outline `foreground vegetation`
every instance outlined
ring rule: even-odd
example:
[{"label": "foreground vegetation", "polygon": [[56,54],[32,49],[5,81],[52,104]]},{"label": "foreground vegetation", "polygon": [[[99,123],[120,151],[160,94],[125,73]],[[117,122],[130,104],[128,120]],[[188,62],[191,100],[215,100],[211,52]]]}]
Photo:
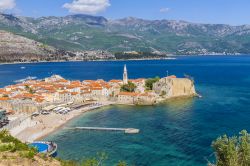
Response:
[{"label": "foreground vegetation", "polygon": [[227,137],[229,136],[225,135],[216,139],[212,144],[212,146],[215,152],[216,162],[215,164],[210,163],[207,165],[212,166],[250,166],[250,134],[248,134],[246,130],[244,130],[239,133],[239,136]]},{"label": "foreground vegetation", "polygon": [[19,140],[11,136],[7,130],[4,130],[0,132],[0,152],[18,152],[20,155],[21,156],[31,159],[37,154],[37,150],[34,148],[29,147],[28,145],[23,143]]},{"label": "foreground vegetation", "polygon": [[[4,131],[0,131],[0,165],[17,165],[24,166],[35,165],[52,166],[50,165],[57,166],[104,166],[106,161],[107,161],[108,157],[105,153],[98,153],[96,157],[88,158],[82,161],[83,162],[76,161],[72,161],[57,159],[48,156],[44,154],[39,154],[37,150],[37,149],[31,147],[10,135],[10,133],[6,130],[2,130]],[[126,162],[122,161],[120,161],[115,165],[120,166],[127,166]]]},{"label": "foreground vegetation", "polygon": [[[52,158],[47,156],[43,154],[39,154],[35,148],[30,147],[26,144],[15,138],[11,136],[7,130],[2,130],[4,131],[0,131],[0,165],[38,165],[51,166],[49,165],[58,166],[104,166],[107,160],[108,160],[108,156],[104,153],[98,153],[96,157],[88,158],[81,162],[77,161],[70,161]],[[245,129],[239,133],[239,136],[228,137],[227,135],[218,138],[212,142],[212,147],[215,152],[215,159],[216,159],[215,163],[208,163],[209,166],[250,166],[250,133],[249,135]],[[127,163],[123,161],[119,161],[115,166],[127,166]]]}]

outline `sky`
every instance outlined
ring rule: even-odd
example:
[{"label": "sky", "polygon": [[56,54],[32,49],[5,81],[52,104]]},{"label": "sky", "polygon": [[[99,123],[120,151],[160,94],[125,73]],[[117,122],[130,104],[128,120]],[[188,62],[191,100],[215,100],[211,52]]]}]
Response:
[{"label": "sky", "polygon": [[216,23],[236,25],[250,24],[250,0],[0,0],[0,12],[9,13],[18,15],[34,17],[49,16],[63,16],[73,14],[86,14],[103,16],[109,19],[114,19],[128,17],[135,17],[152,20],[159,19],[182,20],[199,23]]}]

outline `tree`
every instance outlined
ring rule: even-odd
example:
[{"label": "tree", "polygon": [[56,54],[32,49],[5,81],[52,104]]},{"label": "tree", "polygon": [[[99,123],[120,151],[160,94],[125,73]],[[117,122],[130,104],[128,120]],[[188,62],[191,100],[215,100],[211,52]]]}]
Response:
[{"label": "tree", "polygon": [[104,163],[106,159],[107,161],[108,157],[106,153],[102,152],[103,153],[97,153],[97,157],[92,158],[88,159],[87,159],[84,161],[83,162],[81,165],[84,166],[101,166],[105,165]]},{"label": "tree", "polygon": [[153,89],[153,85],[154,83],[159,81],[160,79],[161,78],[157,76],[154,78],[150,78],[146,80],[145,85],[147,89],[148,90],[152,90]]},{"label": "tree", "polygon": [[26,85],[25,86],[25,90],[29,92],[30,94],[34,94],[35,92],[30,86]]},{"label": "tree", "polygon": [[127,166],[127,163],[124,161],[118,161],[120,162],[116,165],[119,166]]},{"label": "tree", "polygon": [[222,137],[217,138],[212,144],[213,149],[215,150],[216,164],[213,164],[209,163],[210,166],[249,166],[250,164],[250,136],[245,129],[244,131],[241,131],[239,136],[229,137],[226,134]]},{"label": "tree", "polygon": [[134,83],[130,82],[127,83],[129,84],[126,84],[121,87],[121,91],[126,92],[134,92],[136,88],[136,85]]}]

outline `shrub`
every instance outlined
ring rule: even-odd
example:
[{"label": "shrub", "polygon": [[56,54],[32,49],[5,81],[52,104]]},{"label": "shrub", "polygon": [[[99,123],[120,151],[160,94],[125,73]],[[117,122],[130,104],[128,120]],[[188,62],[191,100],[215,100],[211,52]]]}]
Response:
[{"label": "shrub", "polygon": [[36,154],[34,151],[30,150],[26,151],[22,151],[20,152],[20,156],[23,157],[30,159],[33,159]]},{"label": "shrub", "polygon": [[134,83],[130,82],[127,83],[129,84],[124,85],[121,87],[121,91],[126,92],[134,92],[136,88],[136,85]]},{"label": "shrub", "polygon": [[153,89],[153,85],[154,83],[159,81],[160,80],[160,76],[159,78],[158,76],[154,78],[150,78],[146,80],[145,85],[147,90],[152,90]]},{"label": "shrub", "polygon": [[3,154],[2,159],[7,159],[7,157],[8,156],[4,155]]},{"label": "shrub", "polygon": [[58,159],[60,162],[62,166],[77,166],[78,165],[75,161],[69,160],[64,160]]},{"label": "shrub", "polygon": [[13,148],[14,150],[14,145],[12,144],[1,144],[0,147],[0,152],[11,151],[12,151]]},{"label": "shrub", "polygon": [[118,166],[127,166],[127,163],[123,161],[119,161],[117,165]]},{"label": "shrub", "polygon": [[239,136],[227,137],[229,136],[225,135],[222,137],[217,138],[212,144],[212,146],[215,151],[216,163],[214,164],[209,163],[210,166],[249,166],[250,164],[250,136],[245,129],[241,131]]}]

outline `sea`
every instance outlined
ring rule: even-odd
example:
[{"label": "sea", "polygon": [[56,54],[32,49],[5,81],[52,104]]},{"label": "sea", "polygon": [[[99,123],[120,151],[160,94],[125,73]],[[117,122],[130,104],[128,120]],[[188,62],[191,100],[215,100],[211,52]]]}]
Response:
[{"label": "sea", "polygon": [[[200,98],[173,99],[154,106],[109,106],[98,109],[80,116],[72,120],[60,129],[43,139],[49,141],[55,141],[58,145],[58,157],[67,160],[74,160],[79,162],[88,158],[98,157],[102,152],[108,157],[104,164],[112,166],[121,161],[126,161],[129,165],[142,166],[205,166],[209,162],[214,162],[215,158],[211,145],[213,140],[220,136],[226,134],[230,136],[237,135],[242,129],[250,130],[250,56],[194,56],[190,57],[184,56],[169,60],[148,60],[126,61],[106,61],[84,62],[33,63],[29,64],[12,64],[0,65],[0,87],[16,83],[14,82],[29,77],[40,79],[50,76],[54,74],[58,74],[69,80],[103,79],[107,81],[113,79],[122,79],[123,67],[126,63],[129,78],[148,78],[158,76],[163,77],[167,75],[174,75],[181,77],[188,75],[194,79],[197,92],[203,97]],[[126,134],[122,132],[69,130],[69,127],[101,127],[134,128],[140,129],[140,134]]]}]

